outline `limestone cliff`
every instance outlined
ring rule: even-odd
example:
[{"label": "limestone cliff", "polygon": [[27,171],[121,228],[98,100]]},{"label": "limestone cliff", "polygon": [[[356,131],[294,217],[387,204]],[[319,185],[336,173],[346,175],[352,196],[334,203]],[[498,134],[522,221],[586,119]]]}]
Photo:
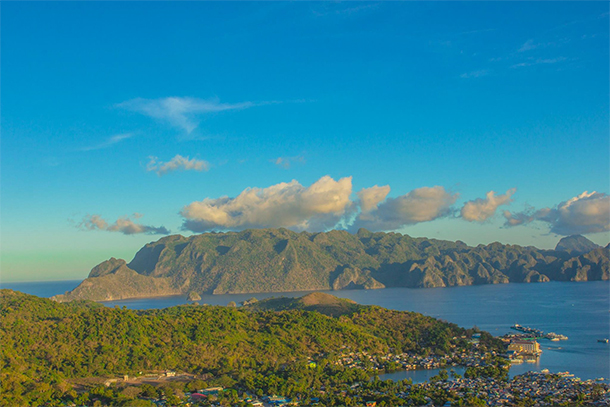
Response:
[{"label": "limestone cliff", "polygon": [[64,294],[52,298],[61,302],[76,300],[108,301],[129,298],[140,298],[180,294],[181,291],[171,286],[171,279],[166,277],[149,277],[138,273],[127,266],[125,260],[112,258],[91,269],[92,270],[89,277],[73,290]]},{"label": "limestone cliff", "polygon": [[548,250],[496,243],[471,247],[463,243],[413,237],[396,233],[373,233],[363,230],[353,235],[345,231],[332,231],[324,233],[298,233],[283,229],[258,229],[224,233],[208,233],[187,237],[178,235],[166,237],[143,247],[128,265],[123,260],[111,259],[93,268],[88,278],[74,290],[55,299],[62,301],[77,299],[108,300],[192,293],[211,293],[215,294],[353,289],[370,289],[388,287],[436,287],[517,282],[529,282],[609,280],[609,249],[600,247],[583,254],[576,255],[564,250]]}]

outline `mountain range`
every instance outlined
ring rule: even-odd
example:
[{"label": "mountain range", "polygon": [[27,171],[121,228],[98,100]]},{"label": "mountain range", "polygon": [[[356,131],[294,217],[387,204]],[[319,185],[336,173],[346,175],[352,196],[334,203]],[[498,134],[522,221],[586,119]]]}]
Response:
[{"label": "mountain range", "polygon": [[522,282],[609,280],[609,245],[601,248],[580,235],[562,239],[555,250],[544,250],[529,246],[508,245],[495,242],[487,245],[469,246],[465,243],[412,237],[398,233],[371,232],[361,228],[356,234],[336,230],[318,233],[298,232],[281,229],[252,229],[239,232],[207,233],[190,236],[172,235],[146,245],[139,250],[131,262],[113,258],[94,267],[87,278],[75,290],[53,297],[60,302],[82,299],[102,301],[195,293],[220,294],[355,289],[375,289],[387,287],[437,287]]}]

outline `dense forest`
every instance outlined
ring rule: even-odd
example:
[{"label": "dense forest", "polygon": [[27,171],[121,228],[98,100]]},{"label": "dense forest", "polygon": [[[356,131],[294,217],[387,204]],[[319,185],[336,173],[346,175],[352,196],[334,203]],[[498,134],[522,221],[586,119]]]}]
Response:
[{"label": "dense forest", "polygon": [[[0,405],[50,404],[78,400],[79,395],[74,386],[75,379],[93,377],[120,377],[144,372],[172,370],[227,380],[229,384],[238,382],[255,389],[293,393],[306,390],[307,382],[293,383],[287,389],[292,370],[311,376],[305,368],[311,360],[317,360],[320,373],[334,357],[347,349],[374,354],[409,352],[442,355],[452,350],[468,348],[469,344],[464,338],[472,333],[457,326],[415,313],[389,310],[374,306],[364,306],[323,294],[311,294],[300,299],[273,299],[239,307],[187,305],[158,310],[139,311],[122,308],[110,308],[88,301],[61,303],[9,290],[0,290],[0,339],[2,343],[1,386]],[[488,349],[502,350],[502,343],[484,332],[481,341]],[[330,376],[354,375],[354,380],[364,374],[328,366],[337,370]],[[320,376],[329,380],[328,372]]]},{"label": "dense forest", "polygon": [[165,237],[142,248],[130,263],[113,258],[93,268],[87,279],[71,292],[55,297],[60,301],[84,299],[99,301],[128,298],[195,293],[243,293],[350,289],[355,288],[373,289],[387,287],[436,287],[517,282],[577,281],[608,280],[610,265],[609,248],[597,246],[582,236],[565,237],[554,251],[496,243],[471,247],[464,243],[412,237],[398,233],[373,233],[362,229],[356,234],[338,230],[318,233],[296,232],[285,229],[258,229],[224,233],[207,233],[186,237],[179,235]]}]

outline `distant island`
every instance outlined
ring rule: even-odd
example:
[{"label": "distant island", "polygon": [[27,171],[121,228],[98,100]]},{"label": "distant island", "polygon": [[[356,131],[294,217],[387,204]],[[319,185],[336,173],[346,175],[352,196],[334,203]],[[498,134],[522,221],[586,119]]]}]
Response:
[{"label": "distant island", "polygon": [[472,247],[460,241],[456,242],[412,237],[398,233],[371,232],[361,228],[356,234],[336,230],[318,233],[298,232],[281,229],[253,229],[240,232],[208,233],[186,237],[179,235],[168,236],[144,246],[129,264],[125,260],[112,258],[93,268],[88,278],[72,291],[52,298],[57,301],[88,300],[103,301],[173,295],[186,295],[244,293],[357,289],[376,289],[388,287],[411,287],[418,288],[507,283],[512,282],[523,283],[557,281],[589,281],[609,279],[610,245],[601,247],[582,236],[570,236],[562,239],[554,250],[544,250],[529,246],[507,245],[496,242]]}]

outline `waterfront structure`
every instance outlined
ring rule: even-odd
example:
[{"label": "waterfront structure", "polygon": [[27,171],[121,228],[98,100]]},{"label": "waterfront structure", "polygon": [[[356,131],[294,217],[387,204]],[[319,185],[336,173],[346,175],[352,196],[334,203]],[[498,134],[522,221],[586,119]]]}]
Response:
[{"label": "waterfront structure", "polygon": [[508,347],[508,351],[511,351],[515,353],[527,354],[531,354],[538,355],[542,353],[538,342],[533,340],[512,340]]}]

